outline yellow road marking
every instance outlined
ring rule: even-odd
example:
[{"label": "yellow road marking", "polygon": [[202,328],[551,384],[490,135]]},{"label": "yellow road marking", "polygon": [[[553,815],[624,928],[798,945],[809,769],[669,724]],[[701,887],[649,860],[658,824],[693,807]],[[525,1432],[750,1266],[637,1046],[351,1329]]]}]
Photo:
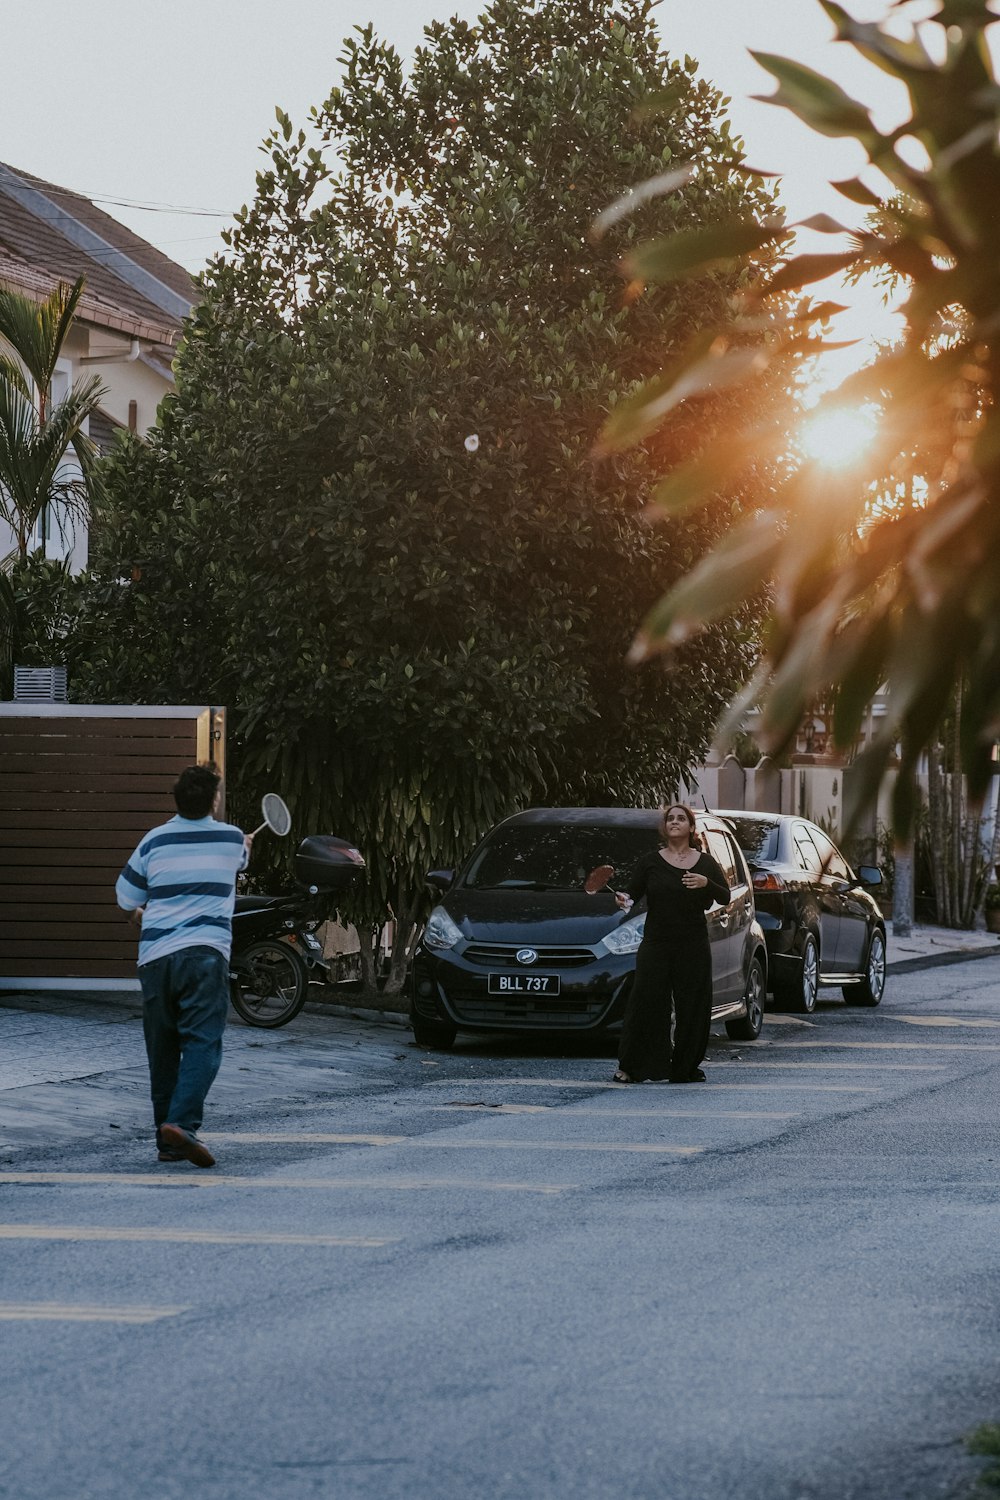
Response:
[{"label": "yellow road marking", "polygon": [[[534,1151],[544,1151],[555,1148],[555,1142],[469,1142],[465,1140],[439,1140],[435,1137],[413,1136],[327,1136],[308,1134],[297,1136],[289,1131],[281,1134],[252,1136],[234,1133],[205,1136],[204,1140],[230,1140],[234,1142],[268,1142],[289,1145],[299,1142],[309,1142],[318,1145],[342,1145],[401,1146],[406,1144],[428,1146],[523,1146]],[[573,1146],[573,1151],[676,1151],[694,1151],[690,1146],[589,1146],[585,1144]],[[670,1115],[670,1110],[640,1110],[641,1113]],[[601,1110],[594,1110],[595,1115],[606,1115],[607,1120],[614,1117]],[[583,1115],[586,1110],[574,1110],[574,1115]]]},{"label": "yellow road marking", "polygon": [[935,1027],[986,1028],[995,1029],[1000,1027],[1000,1020],[993,1020],[985,1018],[962,1018],[946,1016],[922,1016],[893,1014],[889,1019],[916,1026]]},{"label": "yellow road marking", "polygon": [[[595,1108],[569,1105],[562,1112],[562,1117],[571,1119],[581,1116],[594,1116],[608,1120],[623,1117],[661,1117],[696,1119],[730,1118],[739,1119],[788,1119],[797,1117],[797,1112],[785,1111],[762,1111],[675,1109]],[[560,1106],[504,1104],[496,1105],[452,1103],[447,1105],[431,1106],[431,1112],[449,1112],[455,1110],[484,1110],[490,1114],[555,1113]]]},{"label": "yellow road marking", "polygon": [[145,1242],[241,1245],[303,1245],[333,1247],[376,1248],[399,1242],[394,1238],[303,1234],[259,1231],[244,1232],[223,1230],[150,1227],[123,1227],[11,1224],[0,1223],[0,1239],[54,1240],[58,1241]]},{"label": "yellow road marking", "polygon": [[643,1143],[517,1140],[443,1139],[431,1136],[419,1139],[422,1146],[445,1149],[529,1150],[534,1151],[600,1151],[689,1155],[700,1154],[703,1148],[697,1146]]},{"label": "yellow road marking", "polygon": [[434,1079],[428,1081],[429,1086],[478,1088],[495,1086],[500,1087],[533,1087],[599,1089],[603,1088],[612,1090],[633,1089],[638,1085],[614,1083],[610,1078],[578,1079],[479,1077],[478,1078]]},{"label": "yellow road marking", "polygon": [[763,1091],[776,1090],[782,1093],[793,1092],[806,1092],[813,1094],[821,1092],[834,1093],[879,1093],[883,1091],[875,1086],[857,1085],[836,1085],[819,1082],[803,1083],[790,1083],[782,1081],[730,1083],[716,1083],[713,1075],[712,1090]]},{"label": "yellow road marking", "polygon": [[[934,1071],[942,1069],[943,1064],[880,1064],[876,1066],[866,1062],[770,1061],[755,1052],[751,1063],[748,1057],[739,1063],[731,1061],[715,1065],[709,1060],[706,1066],[709,1070],[708,1088],[750,1087],[748,1083],[721,1082],[721,1078],[738,1072],[745,1076],[760,1069],[804,1070],[841,1068],[864,1071],[879,1075],[888,1071]],[[470,1079],[433,1079],[430,1086],[457,1088],[517,1088],[584,1089],[592,1091],[610,1091],[629,1090],[634,1094],[637,1089],[669,1087],[672,1091],[684,1085],[632,1084],[613,1083],[610,1079],[570,1080],[554,1078],[523,1078],[482,1077]],[[791,1084],[768,1083],[760,1086],[771,1088],[796,1088]],[[690,1085],[705,1092],[705,1085]],[[822,1087],[817,1084],[800,1087]]]},{"label": "yellow road marking", "polygon": [[[766,1070],[849,1070],[862,1071],[877,1075],[887,1072],[942,1071],[944,1064],[904,1063],[870,1063],[845,1060],[825,1061],[812,1061],[806,1060],[791,1062],[773,1060],[757,1056],[751,1064],[748,1060],[743,1066],[749,1071]],[[736,1071],[737,1064],[726,1064],[726,1072]]]},{"label": "yellow road marking", "polygon": [[965,1043],[890,1041],[850,1041],[811,1039],[807,1040],[769,1043],[768,1050],[811,1050],[817,1048],[828,1048],[875,1051],[921,1050],[983,1052],[1000,1052],[1000,1043]]},{"label": "yellow road marking", "polygon": [[211,1141],[278,1143],[291,1143],[314,1142],[329,1144],[355,1144],[377,1146],[398,1145],[410,1137],[395,1135],[325,1133],[211,1132],[201,1136],[206,1142]]},{"label": "yellow road marking", "polygon": [[179,1315],[189,1310],[188,1307],[108,1307],[47,1303],[0,1303],[0,1321],[55,1321],[144,1324]]},{"label": "yellow road marking", "polygon": [[[787,1026],[816,1029],[820,1023],[802,1018],[785,1015],[769,1015],[767,1019],[768,1030],[775,1026]],[[720,1041],[724,1039],[721,1032],[713,1032],[712,1036]]]},{"label": "yellow road marking", "polygon": [[[700,1151],[699,1147],[637,1143],[611,1143],[465,1140],[442,1139],[434,1136],[399,1136],[395,1137],[370,1137],[366,1139],[384,1144],[418,1144],[424,1147],[455,1149],[602,1150],[641,1152],[665,1152],[675,1154],[694,1154]],[[257,1135],[233,1133],[204,1138],[217,1139],[302,1143],[352,1140],[357,1138],[319,1134]],[[323,1186],[323,1182],[310,1183],[306,1181],[291,1182],[287,1179],[258,1179],[259,1186]],[[214,1175],[211,1182],[227,1181],[243,1184],[252,1180],[244,1178],[223,1179]],[[0,1172],[0,1184],[18,1175]],[[44,1178],[47,1174],[23,1174],[34,1180]],[[154,1182],[163,1182],[164,1178],[149,1174]],[[609,1118],[615,1117],[602,1111],[591,1111]],[[656,1110],[638,1113],[659,1114]],[[122,1180],[110,1177],[99,1180]]]},{"label": "yellow road marking", "polygon": [[234,1187],[322,1190],[366,1189],[373,1190],[443,1190],[452,1189],[555,1194],[576,1189],[577,1184],[545,1184],[474,1179],[434,1178],[411,1176],[353,1178],[300,1178],[241,1176],[180,1170],[163,1173],[117,1173],[53,1171],[0,1171],[0,1185],[11,1184],[116,1185],[193,1188]]},{"label": "yellow road marking", "polygon": [[485,1108],[497,1113],[521,1114],[545,1113],[559,1107],[540,1104],[509,1103],[495,1104],[488,1104],[481,1102],[472,1102],[454,1101],[444,1105],[428,1106],[431,1112],[459,1110],[474,1110]]},{"label": "yellow road marking", "polygon": [[[876,1066],[861,1061],[844,1063],[799,1061],[770,1061],[754,1052],[752,1064],[748,1057],[740,1062],[729,1061],[713,1065],[711,1059],[705,1064],[709,1071],[708,1088],[752,1087],[749,1082],[731,1083],[721,1081],[723,1077],[738,1073],[743,1077],[762,1068],[788,1069],[830,1069],[840,1067],[866,1071],[875,1074],[895,1070],[939,1070],[944,1064],[884,1064]],[[479,1077],[470,1079],[435,1079],[428,1082],[434,1087],[467,1088],[515,1088],[582,1089],[593,1091],[613,1091],[628,1090],[635,1096],[636,1090],[657,1089],[668,1086],[672,1091],[684,1085],[620,1084],[603,1078],[585,1079]],[[821,1085],[803,1085],[767,1083],[759,1086],[770,1088],[821,1087]],[[707,1086],[691,1085],[705,1093]]]}]

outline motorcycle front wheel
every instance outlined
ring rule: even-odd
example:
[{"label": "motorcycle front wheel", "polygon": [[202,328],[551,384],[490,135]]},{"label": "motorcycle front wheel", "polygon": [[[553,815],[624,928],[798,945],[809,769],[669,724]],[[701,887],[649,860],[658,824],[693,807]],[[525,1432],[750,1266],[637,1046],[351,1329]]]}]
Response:
[{"label": "motorcycle front wheel", "polygon": [[233,959],[231,967],[231,1001],[235,1010],[248,1025],[266,1029],[274,1029],[285,1025],[297,1015],[305,1003],[308,979],[306,966],[296,951],[288,944],[280,941],[263,939],[250,944]]}]

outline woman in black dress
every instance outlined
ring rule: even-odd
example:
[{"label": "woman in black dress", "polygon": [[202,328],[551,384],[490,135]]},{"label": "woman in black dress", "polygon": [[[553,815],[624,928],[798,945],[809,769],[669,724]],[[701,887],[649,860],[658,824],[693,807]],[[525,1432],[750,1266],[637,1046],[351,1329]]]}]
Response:
[{"label": "woman in black dress", "polygon": [[[678,1083],[705,1081],[705,1075],[700,1066],[706,1051],[710,1027],[712,995],[711,955],[705,913],[712,902],[729,903],[729,885],[717,862],[701,850],[692,809],[680,803],[666,808],[663,818],[664,847],[640,859],[624,891],[615,892],[619,907],[624,909],[645,895],[648,902],[644,934],[638,950],[634,980],[627,1006],[615,1082],[663,1081]],[[675,1025],[671,1040],[671,1012]]]}]

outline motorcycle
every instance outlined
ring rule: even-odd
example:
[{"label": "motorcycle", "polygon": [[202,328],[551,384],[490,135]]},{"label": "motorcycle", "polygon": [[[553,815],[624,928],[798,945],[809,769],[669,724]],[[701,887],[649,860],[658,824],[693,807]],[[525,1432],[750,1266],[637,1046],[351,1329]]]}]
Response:
[{"label": "motorcycle", "polygon": [[329,977],[329,966],[314,932],[333,912],[339,899],[367,870],[362,855],[351,843],[333,836],[314,835],[303,840],[294,857],[295,889],[276,895],[237,895],[232,926],[233,939],[230,966],[231,1005],[248,1025],[272,1030],[288,1023],[301,1011],[306,999],[310,977]]}]

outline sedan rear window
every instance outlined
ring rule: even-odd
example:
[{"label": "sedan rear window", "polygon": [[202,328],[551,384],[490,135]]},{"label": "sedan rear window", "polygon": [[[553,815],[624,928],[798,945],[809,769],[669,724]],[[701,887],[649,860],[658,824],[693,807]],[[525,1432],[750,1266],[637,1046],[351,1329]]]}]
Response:
[{"label": "sedan rear window", "polygon": [[613,865],[616,883],[623,883],[640,858],[661,845],[656,827],[592,826],[576,824],[531,824],[499,829],[490,835],[473,857],[461,883],[468,888],[579,891],[588,873],[600,864]]},{"label": "sedan rear window", "polygon": [[776,861],[778,857],[779,825],[756,818],[729,817],[725,820],[733,827],[737,841],[751,863]]}]

